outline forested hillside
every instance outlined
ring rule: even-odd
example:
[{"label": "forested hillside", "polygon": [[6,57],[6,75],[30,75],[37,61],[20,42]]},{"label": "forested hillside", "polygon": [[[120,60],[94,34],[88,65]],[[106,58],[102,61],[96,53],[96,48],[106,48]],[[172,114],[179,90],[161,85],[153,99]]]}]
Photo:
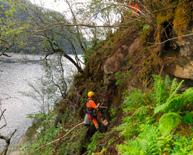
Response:
[{"label": "forested hillside", "polygon": [[[46,43],[46,38],[53,42],[58,44],[54,46],[58,46],[66,51],[66,53],[74,54],[74,46],[76,53],[81,54],[83,49],[78,45],[74,28],[62,29],[64,28],[58,27],[52,28],[48,31],[44,32],[44,30],[40,30],[40,28],[47,27],[49,23],[55,22],[59,20],[65,22],[67,22],[64,16],[60,13],[50,10],[34,5],[29,1],[22,0],[18,0],[14,2],[10,1],[0,0],[1,24],[1,50],[4,51],[18,53],[26,53],[41,54],[46,52],[51,51],[48,43]],[[83,41],[85,39],[82,37]]]},{"label": "forested hillside", "polygon": [[[28,141],[21,148],[29,154],[52,155],[80,155],[78,154],[98,155],[193,155],[193,58],[193,2],[190,0],[170,0],[160,1],[156,0],[126,1],[122,0],[108,1],[98,0],[100,1],[92,1],[90,8],[95,18],[100,17],[108,18],[109,12],[119,13],[119,20],[113,23],[108,22],[101,26],[91,23],[83,24],[83,25],[97,31],[93,34],[100,34],[100,28],[108,29],[103,37],[93,37],[92,46],[84,46],[83,51],[85,67],[80,69],[74,78],[73,83],[61,100],[55,104],[54,110],[47,114],[41,114],[36,116],[37,122],[27,131]],[[87,93],[91,90],[95,92],[96,103],[101,103],[100,113],[104,119],[109,121],[107,126],[100,124],[97,131],[91,122],[90,127],[82,125],[86,110]],[[78,21],[74,24],[81,29],[81,21]],[[54,126],[54,121],[57,121],[58,126]],[[41,132],[35,132],[40,129],[41,127]]]}]

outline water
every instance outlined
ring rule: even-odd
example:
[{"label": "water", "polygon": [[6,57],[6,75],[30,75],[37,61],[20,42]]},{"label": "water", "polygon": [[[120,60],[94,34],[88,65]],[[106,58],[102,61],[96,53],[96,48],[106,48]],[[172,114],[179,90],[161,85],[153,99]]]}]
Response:
[{"label": "water", "polygon": [[[23,96],[20,92],[21,91],[27,92],[31,89],[28,85],[28,82],[34,82],[42,76],[43,74],[42,66],[38,63],[24,63],[16,62],[15,60],[19,61],[18,56],[14,59],[13,57],[8,59],[8,63],[4,62],[5,59],[3,59],[3,63],[1,60],[0,67],[0,94],[1,110],[6,109],[5,115],[6,121],[6,122],[2,119],[0,124],[3,125],[4,123],[8,123],[6,127],[0,130],[1,133],[5,135],[9,134],[15,130],[13,129],[17,129],[17,131],[13,138],[12,143],[17,143],[21,137],[25,132],[32,122],[32,120],[27,118],[27,114],[35,113],[39,110],[35,105],[35,101],[31,98]],[[11,62],[12,58],[14,61]]]},{"label": "water", "polygon": [[[27,129],[32,123],[32,120],[26,117],[28,113],[29,114],[36,113],[40,110],[37,106],[37,101],[29,97],[22,95],[21,92],[27,92],[31,91],[31,87],[29,87],[28,83],[36,83],[38,78],[39,79],[42,77],[44,73],[42,65],[39,62],[41,56],[24,56],[16,54],[12,54],[12,58],[6,58],[0,57],[0,96],[1,110],[6,109],[5,116],[7,124],[6,128],[0,129],[0,133],[7,134],[11,133],[14,129],[18,129],[12,140],[12,144],[16,144],[20,139]],[[72,64],[68,62],[69,63],[65,63],[67,69],[65,73],[66,75],[70,72],[74,71]],[[1,125],[5,122],[1,119]]]}]

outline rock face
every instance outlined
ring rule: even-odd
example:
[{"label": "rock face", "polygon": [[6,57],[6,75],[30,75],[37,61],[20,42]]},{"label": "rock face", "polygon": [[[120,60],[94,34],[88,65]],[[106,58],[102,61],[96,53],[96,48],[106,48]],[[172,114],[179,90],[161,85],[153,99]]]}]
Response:
[{"label": "rock face", "polygon": [[180,49],[180,55],[182,56],[189,57],[193,57],[193,37],[191,36],[186,38],[180,39],[178,39],[177,44],[179,45]]},{"label": "rock face", "polygon": [[193,61],[189,61],[188,63],[183,65],[178,64],[174,67],[175,68],[171,70],[171,74],[172,74],[176,77],[177,77],[185,79],[189,79],[193,80]]},{"label": "rock face", "polygon": [[193,48],[193,36],[189,36],[185,38],[178,38],[178,40],[176,41],[180,49],[179,51],[179,55],[174,63],[176,64],[172,64],[172,65],[169,70],[170,70],[170,74],[174,75],[176,77],[180,78],[193,80]]},{"label": "rock face", "polygon": [[129,48],[129,53],[132,54],[137,50],[138,50],[139,47],[142,46],[141,43],[141,39],[140,38],[136,38],[133,42]]},{"label": "rock face", "polygon": [[121,69],[121,66],[123,62],[125,57],[128,53],[128,49],[126,45],[121,46],[117,51],[115,51],[113,55],[106,59],[106,62],[105,60],[103,68],[104,73],[104,77],[103,78],[105,86],[106,84],[107,86],[112,79],[113,81],[113,74]]},{"label": "rock face", "polygon": [[111,74],[118,71],[120,69],[121,65],[122,62],[125,56],[126,54],[127,56],[128,51],[127,46],[123,46],[120,48],[115,52],[114,53],[113,55],[108,58],[107,59],[104,63],[104,65],[103,69],[105,74]]}]

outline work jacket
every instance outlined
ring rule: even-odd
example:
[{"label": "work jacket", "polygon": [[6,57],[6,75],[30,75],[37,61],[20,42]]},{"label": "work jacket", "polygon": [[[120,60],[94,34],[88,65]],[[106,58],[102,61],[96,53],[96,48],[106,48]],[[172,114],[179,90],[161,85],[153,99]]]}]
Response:
[{"label": "work jacket", "polygon": [[96,117],[96,113],[97,105],[94,100],[93,100],[90,98],[89,98],[86,104],[87,110],[86,112],[91,115],[91,116]]}]

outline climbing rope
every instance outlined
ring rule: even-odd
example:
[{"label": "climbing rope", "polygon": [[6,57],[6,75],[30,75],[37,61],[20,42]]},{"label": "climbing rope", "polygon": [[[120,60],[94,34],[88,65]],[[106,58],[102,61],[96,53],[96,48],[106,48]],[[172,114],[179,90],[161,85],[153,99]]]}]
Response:
[{"label": "climbing rope", "polygon": [[63,136],[48,143],[41,146],[34,151],[37,151],[47,146],[55,143],[63,139],[70,133],[75,129],[85,123],[83,122],[82,122],[78,124],[73,127]]}]

